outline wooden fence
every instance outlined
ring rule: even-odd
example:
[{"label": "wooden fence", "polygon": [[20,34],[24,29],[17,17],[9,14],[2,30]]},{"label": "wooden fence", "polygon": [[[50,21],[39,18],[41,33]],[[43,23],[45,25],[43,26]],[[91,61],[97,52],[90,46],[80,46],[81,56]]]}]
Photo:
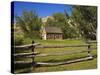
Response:
[{"label": "wooden fence", "polygon": [[[90,44],[78,45],[74,45],[60,46],[42,46],[38,43],[36,43],[33,41],[32,40],[32,44],[19,46],[14,46],[14,49],[17,50],[30,50],[30,48],[32,52],[30,53],[17,53],[13,54],[14,57],[19,58],[32,58],[32,61],[14,61],[14,64],[30,64],[28,63],[32,64],[32,66],[39,64],[40,65],[58,65],[71,63],[76,62],[87,60],[93,59],[93,57],[91,53],[92,49],[91,48],[92,45],[89,43]],[[65,55],[72,54],[83,53],[86,52],[88,53],[88,57],[78,59],[61,62],[55,63],[49,63],[39,62],[35,62],[34,59],[36,57],[41,57],[52,56]],[[34,51],[36,47],[37,48],[56,48],[54,49],[59,48],[64,48],[65,47],[87,47],[87,50],[82,50],[70,52],[59,53],[51,54],[43,54],[37,53]]]}]

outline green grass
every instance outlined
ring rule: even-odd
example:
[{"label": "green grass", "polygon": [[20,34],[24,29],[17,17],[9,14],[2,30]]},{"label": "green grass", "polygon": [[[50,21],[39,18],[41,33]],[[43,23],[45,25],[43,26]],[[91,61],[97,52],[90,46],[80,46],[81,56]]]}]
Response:
[{"label": "green grass", "polygon": [[[95,57],[95,59],[87,61],[85,61],[74,63],[62,65],[54,66],[38,66],[33,69],[32,72],[41,72],[56,71],[76,70],[91,69],[96,69],[97,67],[97,60]],[[69,55],[53,56],[41,57],[37,57],[35,58],[35,62],[61,62],[75,59],[80,58],[86,57],[88,53],[86,51],[85,53],[73,54]],[[74,45],[78,44],[76,45],[87,44],[82,40],[35,40],[35,42],[42,44],[40,45],[44,45],[47,46],[45,45],[53,46],[51,45],[55,46],[60,45],[60,46],[65,45]],[[38,52],[42,54],[42,53],[45,54],[43,53],[48,54],[53,54],[57,53],[70,52],[83,50],[87,50],[87,47],[66,47],[64,48],[45,48],[45,49],[43,48],[39,49],[35,49],[35,52]],[[18,68],[20,69],[17,68],[16,72],[22,70],[27,69],[25,70],[30,70],[28,69],[33,67],[27,66],[29,67],[25,67],[22,69]],[[23,60],[27,61],[30,60],[31,62],[31,59],[23,58],[16,58],[16,60]],[[91,53],[93,54],[91,55],[97,55],[97,51],[95,50],[94,49]],[[96,48],[96,47],[95,43],[93,47],[92,45],[92,48]],[[32,42],[29,40],[25,42],[30,43]],[[17,53],[21,52],[23,51],[18,51],[20,52]],[[29,53],[31,51],[30,49]],[[24,52],[28,52],[26,51],[24,51]]]},{"label": "green grass", "polygon": [[50,71],[48,72],[53,71],[62,71],[75,70],[81,70],[92,69],[96,69],[97,67],[97,59],[95,57],[95,59],[87,61],[80,62],[68,64],[55,66],[45,67],[47,66],[39,67],[34,68],[32,72],[46,72]]},{"label": "green grass", "polygon": [[[35,39],[35,41],[33,38],[34,41],[43,45],[60,45],[73,44],[85,44],[85,42],[82,42],[85,40],[78,40],[70,39],[58,40],[41,40],[37,39],[39,40]],[[24,43],[23,41],[24,44],[28,44],[32,43],[32,39],[28,38],[24,39]]]},{"label": "green grass", "polygon": [[35,40],[35,42],[37,42],[43,45],[66,45],[79,44],[84,44],[86,43],[81,40],[70,40],[66,39],[68,40]]}]

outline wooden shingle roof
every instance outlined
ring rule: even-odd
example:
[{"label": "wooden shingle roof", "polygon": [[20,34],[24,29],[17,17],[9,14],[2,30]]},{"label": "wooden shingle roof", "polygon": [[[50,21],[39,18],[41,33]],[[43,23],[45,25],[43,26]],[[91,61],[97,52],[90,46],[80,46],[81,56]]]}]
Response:
[{"label": "wooden shingle roof", "polygon": [[47,26],[45,27],[46,33],[62,33],[62,32],[61,28],[57,27],[52,27],[54,26],[50,27],[52,26]]}]

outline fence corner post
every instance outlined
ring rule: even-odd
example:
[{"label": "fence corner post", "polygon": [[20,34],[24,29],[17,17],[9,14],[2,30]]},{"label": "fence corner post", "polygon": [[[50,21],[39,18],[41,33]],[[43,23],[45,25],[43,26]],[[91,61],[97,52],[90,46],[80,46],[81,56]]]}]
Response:
[{"label": "fence corner post", "polygon": [[32,61],[32,67],[33,69],[35,64],[34,57],[35,59],[34,55],[34,51],[35,47],[33,44],[35,43],[33,39],[32,44],[32,56],[33,54]]},{"label": "fence corner post", "polygon": [[93,58],[92,54],[91,53],[91,45],[89,43],[88,48],[88,56],[92,58]]}]

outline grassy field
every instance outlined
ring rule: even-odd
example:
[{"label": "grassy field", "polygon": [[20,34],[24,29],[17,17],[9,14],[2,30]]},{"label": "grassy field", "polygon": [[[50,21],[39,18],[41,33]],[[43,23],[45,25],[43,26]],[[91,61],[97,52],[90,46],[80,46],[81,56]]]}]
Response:
[{"label": "grassy field", "polygon": [[91,69],[96,69],[97,67],[97,59],[95,57],[95,59],[81,62],[73,63],[64,65],[52,66],[46,66],[48,67],[44,66],[34,68],[32,72],[44,72],[57,71],[67,71],[71,70],[69,71],[74,70],[84,70],[88,69],[86,70]]},{"label": "grassy field", "polygon": [[[92,60],[85,61],[74,63],[62,65],[52,66],[40,66],[42,65],[37,66],[32,69],[32,67],[27,65],[27,66],[22,69],[25,70],[23,69],[27,70],[31,68],[32,70],[32,72],[43,72],[56,71],[60,71],[73,70],[77,70],[92,69],[96,69],[97,67],[97,58],[95,58]],[[88,53],[86,51],[85,53],[73,54],[68,55],[54,56],[41,57],[37,57],[35,58],[35,62],[51,62],[53,63],[57,62],[61,62],[75,59],[80,58],[86,57]],[[42,45],[47,46],[45,45],[50,46],[57,46],[61,45],[59,46],[68,45],[77,45],[75,44],[80,45],[86,44],[84,41],[80,40],[35,40],[35,42],[37,42],[41,44]],[[87,50],[87,47],[67,47],[63,48],[45,48],[35,49],[35,53],[36,52],[43,54],[41,53],[50,54],[60,53],[69,52],[84,50]],[[90,53],[95,56],[97,55],[97,51],[95,50],[94,50]],[[30,60],[31,62],[31,59],[25,58],[20,58],[15,60],[27,60],[25,61]],[[95,43],[93,47],[92,45],[92,48],[96,48],[96,47]],[[20,69],[15,70],[18,71],[20,71]]]}]

